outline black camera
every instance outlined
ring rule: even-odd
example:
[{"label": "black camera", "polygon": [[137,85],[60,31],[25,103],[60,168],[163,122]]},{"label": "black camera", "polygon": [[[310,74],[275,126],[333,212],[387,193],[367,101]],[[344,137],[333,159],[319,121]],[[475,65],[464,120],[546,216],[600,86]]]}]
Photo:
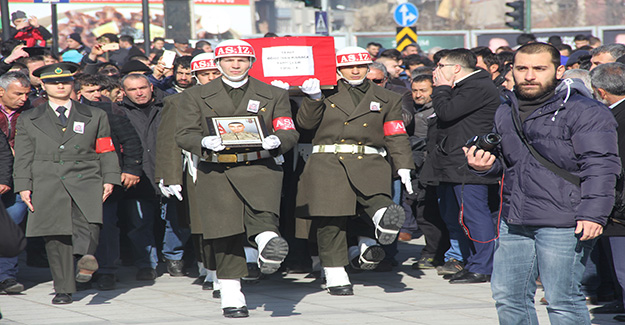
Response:
[{"label": "black camera", "polygon": [[475,146],[479,149],[486,151],[491,151],[499,145],[501,141],[501,135],[494,133],[487,133],[489,134],[479,136],[475,136],[469,139],[466,144],[466,147],[470,148],[471,146]]}]

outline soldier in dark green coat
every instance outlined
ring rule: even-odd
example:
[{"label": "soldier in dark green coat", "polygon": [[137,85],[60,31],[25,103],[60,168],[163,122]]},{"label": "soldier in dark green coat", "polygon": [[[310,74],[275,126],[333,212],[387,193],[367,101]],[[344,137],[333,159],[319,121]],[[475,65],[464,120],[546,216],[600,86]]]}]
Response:
[{"label": "soldier in dark green coat", "polygon": [[[244,297],[240,290],[240,278],[248,274],[243,245],[245,239],[259,250],[259,267],[264,274],[276,272],[288,252],[288,246],[285,240],[279,236],[278,220],[282,182],[282,170],[275,159],[292,148],[297,141],[299,134],[295,129],[291,115],[287,92],[250,77],[247,74],[255,58],[253,48],[246,42],[238,40],[229,40],[221,43],[215,48],[215,61],[223,76],[209,83],[187,90],[181,96],[181,107],[186,108],[177,114],[177,124],[176,141],[181,148],[198,156],[201,160],[198,166],[196,183],[197,207],[202,217],[203,246],[208,269],[216,266],[217,276],[221,285],[221,299],[224,317],[247,317],[248,313]],[[269,133],[262,141],[262,148],[252,148],[244,153],[229,153],[218,134],[210,135],[208,117],[258,116]]]},{"label": "soldier in dark green coat", "polygon": [[[215,270],[206,270],[202,250],[203,231],[202,217],[198,210],[195,186],[199,157],[179,147],[175,142],[176,116],[182,108],[180,103],[181,93],[165,97],[161,123],[158,130],[155,176],[160,183],[161,193],[167,197],[175,196],[182,200],[182,207],[178,209],[179,217],[189,223],[193,241],[199,256],[199,275],[204,278],[203,290],[212,290],[216,277]],[[204,85],[221,76],[214,62],[214,53],[203,53],[195,56],[191,62],[191,70],[195,77],[198,85]],[[215,291],[220,289],[216,286]]]},{"label": "soldier in dark green coat", "polygon": [[[324,99],[317,79],[308,79],[300,88],[311,98],[305,98],[297,115],[297,124],[304,129],[316,129],[312,153],[306,164],[298,186],[296,213],[300,217],[312,219],[316,229],[320,260],[325,272],[327,291],[333,295],[353,295],[353,290],[344,267],[348,262],[346,231],[348,217],[355,215],[358,206],[373,220],[378,243],[384,245],[392,243],[405,219],[405,213],[402,207],[393,203],[391,195],[392,168],[386,157],[389,156],[408,193],[412,192],[410,181],[410,169],[414,169],[408,138],[403,123],[401,105],[401,96],[376,85],[366,79],[369,64],[373,63],[367,51],[356,47],[349,47],[337,52],[337,71],[340,77],[336,92]],[[359,238],[360,253],[355,262],[363,269],[373,269],[384,257],[384,251],[375,241],[372,230],[371,235],[363,234]]]},{"label": "soldier in dark green coat", "polygon": [[[30,209],[26,231],[29,237],[43,236],[56,292],[52,304],[66,304],[72,302],[71,294],[76,291],[75,281],[87,282],[98,267],[94,254],[97,246],[102,217],[102,202],[111,194],[114,185],[120,185],[121,181],[119,162],[110,135],[108,119],[104,111],[70,100],[73,83],[73,74],[79,66],[69,63],[58,63],[39,68],[32,73],[41,79],[49,99],[46,103],[22,113],[18,119],[16,129],[14,179],[15,190]],[[77,264],[78,274],[74,274],[74,256],[80,257]]]}]

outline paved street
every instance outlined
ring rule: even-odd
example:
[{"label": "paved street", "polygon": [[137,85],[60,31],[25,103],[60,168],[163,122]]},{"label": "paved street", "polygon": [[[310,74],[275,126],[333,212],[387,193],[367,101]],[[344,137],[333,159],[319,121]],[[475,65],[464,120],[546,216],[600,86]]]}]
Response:
[{"label": "paved street", "polygon": [[[120,281],[116,290],[100,292],[94,289],[75,293],[73,305],[52,306],[53,289],[49,270],[23,267],[19,280],[28,288],[22,295],[0,296],[0,306],[3,316],[2,324],[103,324],[107,323],[130,324],[226,324],[238,323],[259,324],[454,324],[471,325],[498,324],[489,284],[451,285],[436,274],[435,270],[411,270],[411,265],[424,243],[422,237],[407,243],[400,243],[398,259],[402,264],[395,271],[387,273],[366,272],[350,275],[355,287],[355,297],[334,297],[321,290],[319,281],[305,274],[273,275],[257,284],[243,285],[251,315],[246,319],[226,319],[222,316],[218,299],[213,299],[210,291],[202,291],[200,285],[194,285],[191,277],[173,278],[166,274],[159,277],[154,284],[134,281],[136,269],[123,266],[120,270]],[[593,316],[593,324],[621,324],[612,320],[613,315]],[[541,324],[549,324],[545,306],[537,304]],[[537,300],[544,294],[539,290]]]}]

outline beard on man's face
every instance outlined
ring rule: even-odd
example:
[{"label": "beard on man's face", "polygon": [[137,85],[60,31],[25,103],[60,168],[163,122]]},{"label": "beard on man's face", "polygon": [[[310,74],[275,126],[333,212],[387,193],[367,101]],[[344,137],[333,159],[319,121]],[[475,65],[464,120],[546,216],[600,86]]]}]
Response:
[{"label": "beard on man's face", "polygon": [[[514,87],[515,93],[519,99],[524,100],[533,100],[541,97],[548,93],[552,92],[557,86],[558,80],[554,77],[544,84],[536,81],[529,81],[517,82],[515,79],[515,85]],[[526,86],[538,86],[530,88]]]}]

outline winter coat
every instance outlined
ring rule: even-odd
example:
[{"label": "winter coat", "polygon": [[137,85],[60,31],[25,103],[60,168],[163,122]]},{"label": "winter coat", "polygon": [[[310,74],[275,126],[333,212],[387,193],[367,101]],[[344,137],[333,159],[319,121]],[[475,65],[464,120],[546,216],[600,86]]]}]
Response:
[{"label": "winter coat", "polygon": [[487,72],[481,70],[457,83],[454,87],[444,86],[435,87],[431,96],[433,107],[437,117],[436,130],[431,131],[435,138],[431,139],[436,145],[435,150],[431,151],[425,163],[422,179],[431,183],[442,182],[476,184],[492,184],[497,182],[491,179],[484,179],[472,174],[466,166],[466,159],[462,148],[470,138],[486,134],[492,131],[494,114],[501,102],[498,91]]},{"label": "winter coat", "polygon": [[[143,150],[143,170],[148,181],[156,193],[160,193],[155,181],[156,148],[157,134],[161,119],[161,112],[164,104],[163,100],[165,93],[154,87],[153,98],[148,116],[144,112],[145,108],[141,108],[135,105],[129,98],[125,96],[121,104],[129,120],[134,127],[136,132],[139,136]],[[133,191],[141,192],[147,190],[144,186],[146,186],[145,179],[142,179],[137,187]]]},{"label": "winter coat", "polygon": [[72,201],[79,208],[89,223],[102,223],[102,206],[103,184],[107,183],[117,185],[121,183],[119,163],[110,136],[110,127],[106,113],[99,109],[73,101],[65,132],[58,118],[47,103],[23,112],[18,118],[15,142],[14,189],[16,193],[26,190],[32,191],[32,202],[35,212],[29,212],[27,223],[27,236],[31,237],[61,235],[72,235]]},{"label": "winter coat", "polygon": [[[401,97],[396,93],[375,85],[371,84],[360,103],[355,106],[345,82],[339,82],[338,92],[320,101],[305,98],[297,115],[297,124],[304,129],[317,129],[312,145],[328,145],[339,144],[362,145],[385,149],[392,160],[396,169],[414,169],[408,138],[405,130],[386,132],[387,127],[402,121]],[[366,197],[382,194],[390,196],[392,173],[391,166],[385,157],[378,154],[345,154],[320,153],[311,155],[306,163],[298,185],[296,214],[300,217],[331,217],[356,215],[356,192]],[[379,109],[372,109],[376,102]]]},{"label": "winter coat", "polygon": [[[201,228],[204,239],[221,238],[243,233],[253,234],[259,228],[244,223],[244,214],[246,209],[261,212],[270,212],[278,217],[280,209],[283,170],[272,157],[247,162],[227,163],[199,162],[195,192],[197,199],[194,206],[202,215]],[[264,83],[249,76],[247,89],[238,106],[235,106],[221,78],[213,80],[207,84],[190,88],[179,95],[176,113],[176,127],[175,140],[179,147],[205,159],[209,158],[212,152],[202,147],[202,139],[211,134],[207,118],[237,116],[260,116],[268,132],[278,137],[281,143],[278,148],[269,152],[275,156],[288,152],[297,142],[299,135],[293,125],[287,91]],[[257,110],[249,109],[253,101],[257,101]],[[192,224],[193,232],[197,234],[196,227]],[[228,154],[226,149],[218,154]]]},{"label": "winter coat", "polygon": [[488,172],[478,173],[487,176],[500,176],[503,171],[503,202],[501,215],[509,224],[533,226],[564,227],[574,227],[577,220],[587,220],[604,225],[614,203],[614,191],[616,176],[620,173],[621,165],[618,155],[616,122],[610,110],[599,102],[581,95],[575,90],[565,90],[557,93],[532,113],[522,123],[523,130],[530,144],[544,157],[558,166],[581,178],[581,187],[573,184],[552,172],[535,159],[516,133],[512,118],[511,110],[518,111],[518,101],[513,93],[506,92],[508,100],[500,106],[496,113],[494,130],[503,137],[500,146],[502,157],[496,159],[494,166]]},{"label": "winter coat", "polygon": [[[618,150],[621,161],[621,165],[625,167],[625,101],[619,104],[611,110],[618,124],[617,132],[619,141],[618,142]],[[603,235],[608,237],[611,236],[625,236],[625,224],[609,219],[605,227]],[[618,221],[622,222],[624,220],[620,219]]]}]

